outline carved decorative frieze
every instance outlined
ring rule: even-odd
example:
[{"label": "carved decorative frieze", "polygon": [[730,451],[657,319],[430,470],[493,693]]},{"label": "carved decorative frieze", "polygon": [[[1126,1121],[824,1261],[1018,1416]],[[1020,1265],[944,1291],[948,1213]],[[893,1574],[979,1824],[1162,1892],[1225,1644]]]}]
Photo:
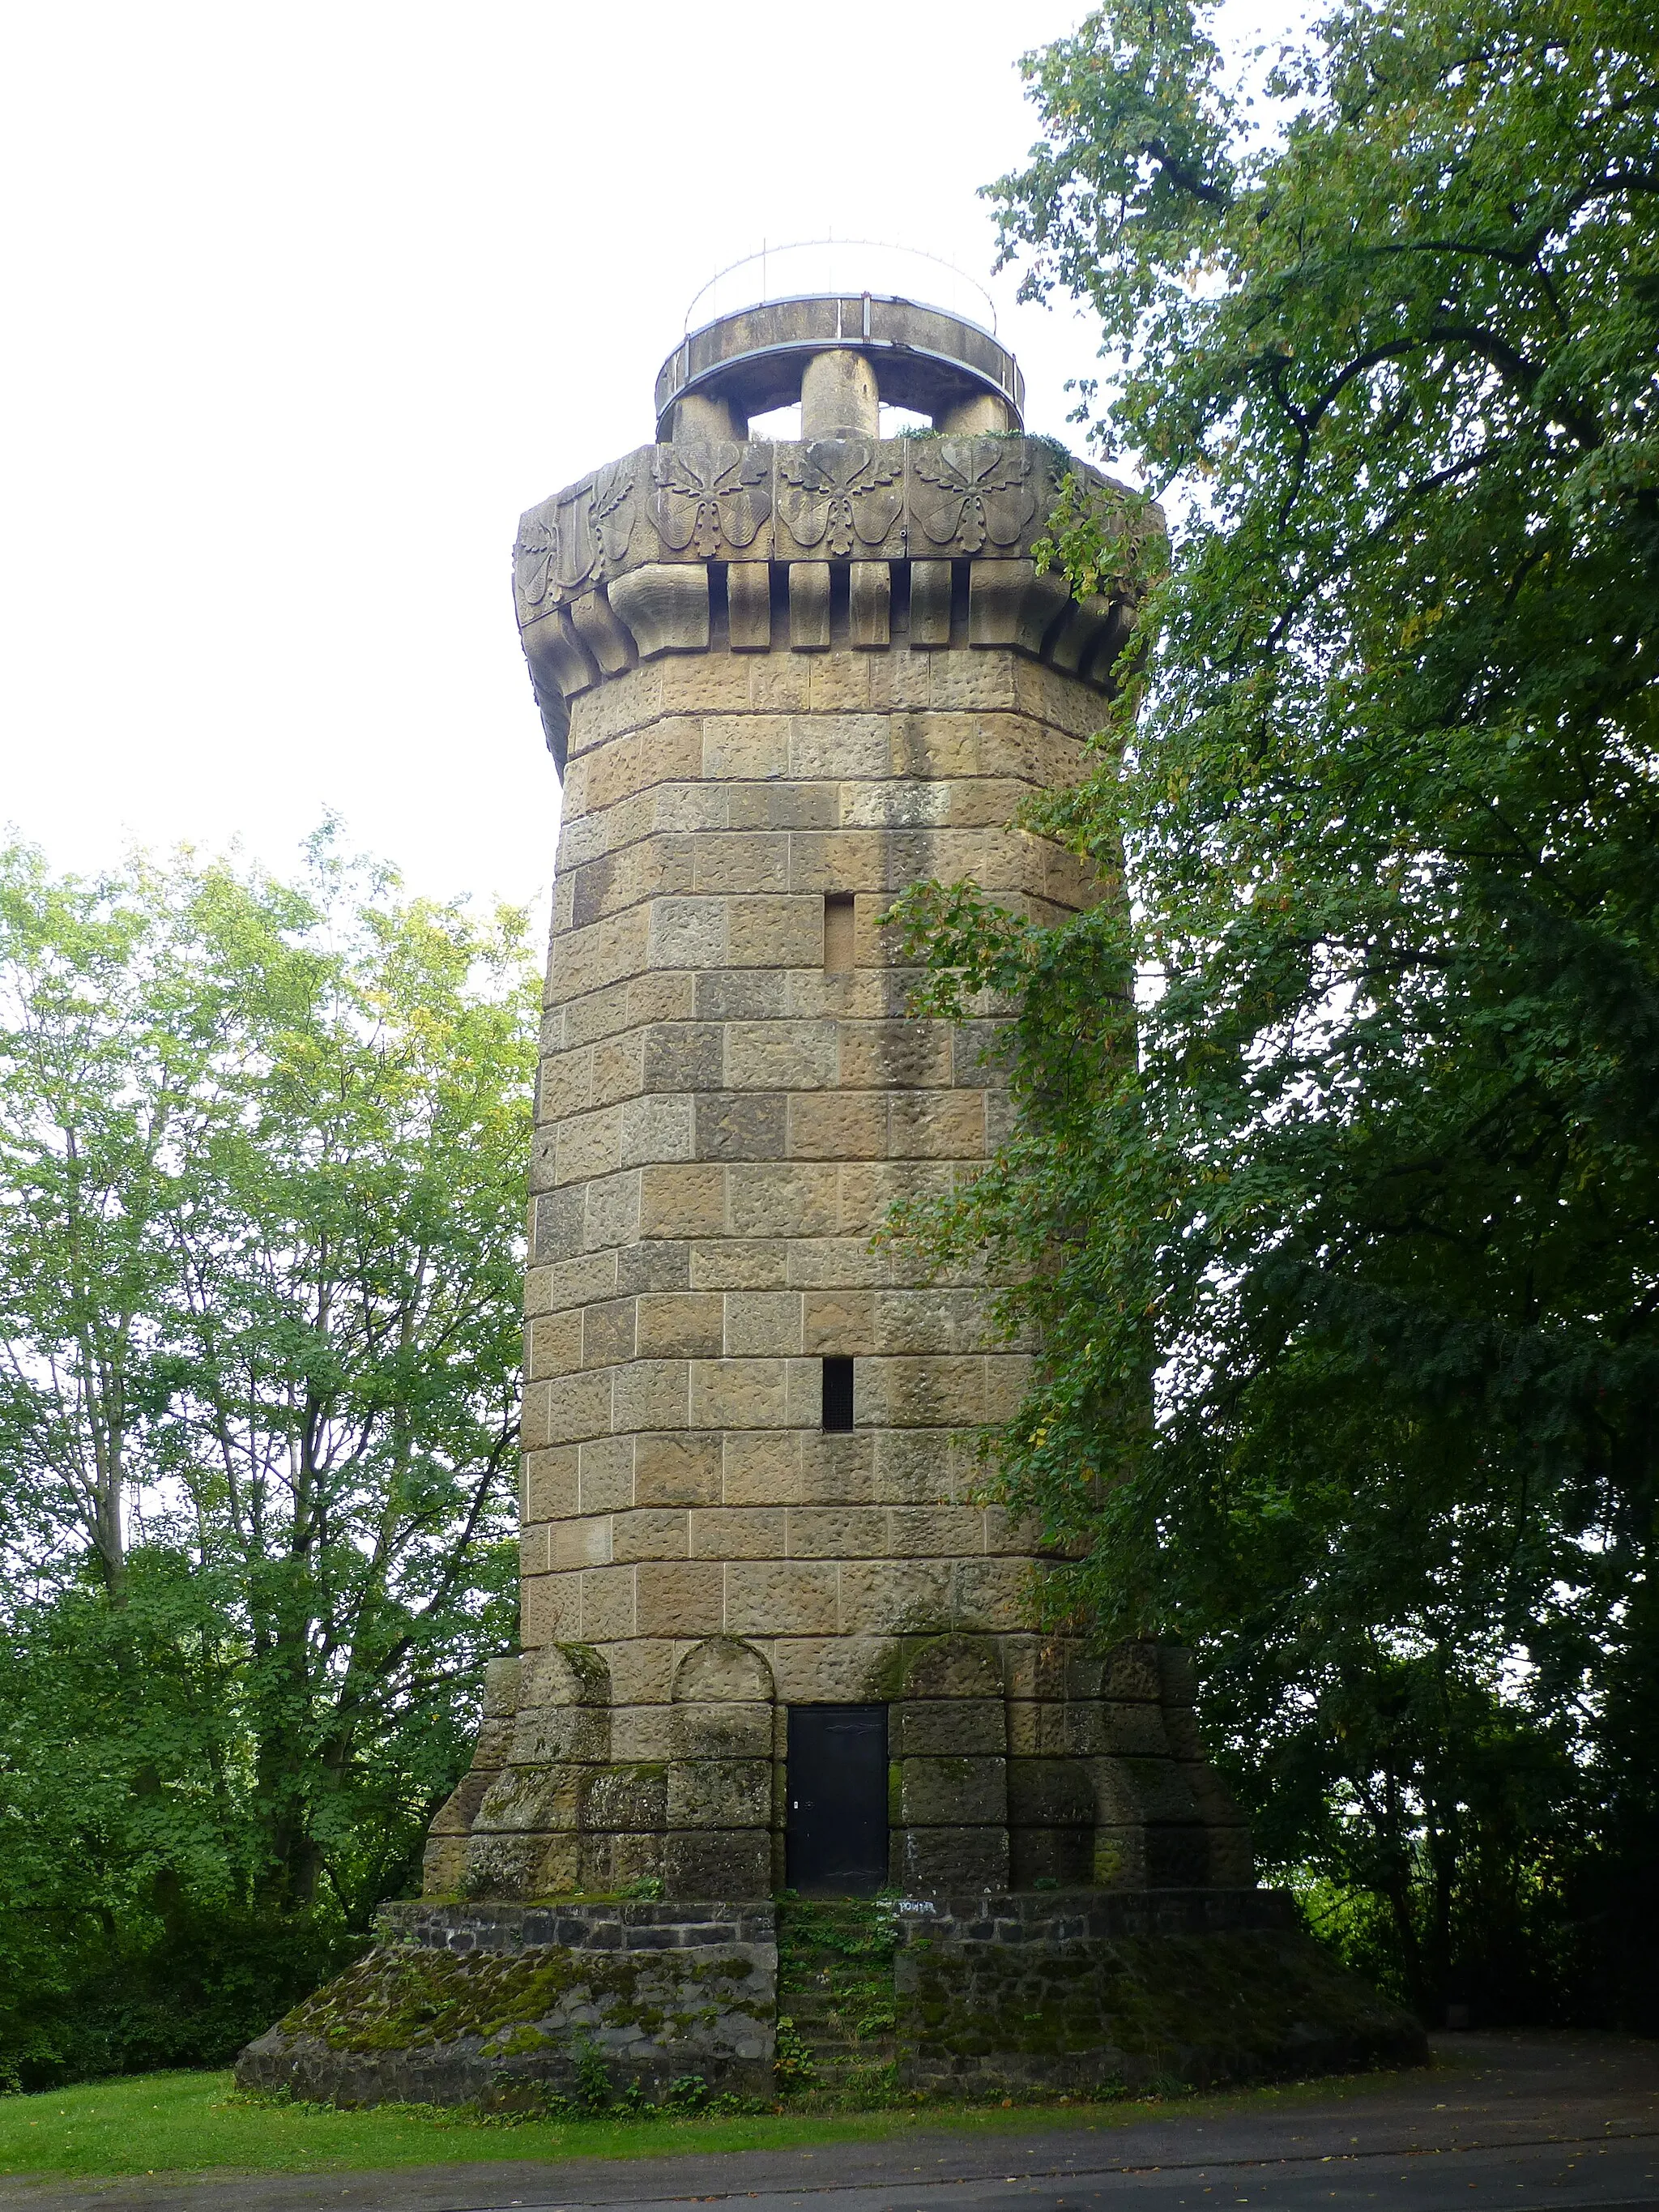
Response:
[{"label": "carved decorative frieze", "polygon": [[[1059,574],[1036,574],[1030,556],[1060,495],[1063,462],[1044,441],[985,434],[884,440],[850,434],[799,442],[691,441],[639,448],[526,513],[515,546],[515,596],[524,642],[556,758],[565,744],[565,699],[663,653],[704,651],[711,635],[710,563],[726,571],[726,641],[734,652],[824,650],[831,641],[832,569],[845,562],[847,641],[858,650],[882,650],[893,640],[893,605],[903,608],[902,637],[912,648],[947,648],[962,627],[963,567],[967,566],[966,644],[1011,646],[1098,687],[1107,687],[1133,616],[1128,596],[1073,603]],[[1091,501],[1121,512],[1126,493],[1079,462]],[[892,563],[908,561],[908,595],[895,601]]]},{"label": "carved decorative frieze", "polygon": [[628,566],[637,509],[635,494],[640,454],[636,453],[606,465],[524,514],[514,550],[515,588],[521,625],[533,619],[550,605],[565,601]]},{"label": "carved decorative frieze", "polygon": [[[1055,456],[1039,441],[988,435],[884,440],[850,436],[780,444],[718,441],[647,447],[604,467],[524,514],[514,549],[515,594],[521,628],[640,566],[663,561],[757,562],[772,559],[867,560],[1024,557],[1045,529],[1060,482]],[[1121,495],[1091,471],[1084,473],[1109,501]]]},{"label": "carved decorative frieze", "polygon": [[705,561],[737,555],[764,558],[770,546],[758,543],[772,514],[773,449],[764,444],[717,443],[660,446],[653,452],[651,518],[665,550]]},{"label": "carved decorative frieze", "polygon": [[1018,548],[1039,510],[1030,441],[987,436],[914,441],[909,498],[913,556],[926,550],[977,555],[988,544],[1002,554]]},{"label": "carved decorative frieze", "polygon": [[838,558],[902,556],[904,549],[903,442],[842,436],[776,447],[777,513],[781,526],[779,551]]},{"label": "carved decorative frieze", "polygon": [[557,560],[558,534],[556,520],[544,508],[530,510],[522,516],[514,550],[515,597],[520,628],[540,615],[554,590],[554,572]]}]

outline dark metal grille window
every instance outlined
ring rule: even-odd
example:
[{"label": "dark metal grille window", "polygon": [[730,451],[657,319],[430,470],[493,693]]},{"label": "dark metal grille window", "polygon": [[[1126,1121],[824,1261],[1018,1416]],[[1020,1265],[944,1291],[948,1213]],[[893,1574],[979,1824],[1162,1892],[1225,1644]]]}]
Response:
[{"label": "dark metal grille window", "polygon": [[822,1425],[825,1431],[848,1431],[854,1428],[854,1359],[847,1356],[829,1356],[823,1360]]}]

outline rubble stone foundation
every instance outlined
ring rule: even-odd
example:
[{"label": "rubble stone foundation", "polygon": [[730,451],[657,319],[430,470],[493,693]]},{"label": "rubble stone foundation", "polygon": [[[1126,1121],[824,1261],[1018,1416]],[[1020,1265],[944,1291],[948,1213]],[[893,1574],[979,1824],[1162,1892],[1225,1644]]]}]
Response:
[{"label": "rubble stone foundation", "polygon": [[[775,1906],[638,1903],[550,1906],[388,1906],[374,1952],[245,2051],[235,2069],[240,2087],[349,2106],[402,2100],[505,2110],[640,2094],[653,2104],[731,2093],[772,2100],[805,2087],[834,2087],[839,2069],[829,2062],[807,2083],[775,2070],[780,1952]],[[1213,1890],[950,1896],[890,1905],[894,2033],[870,2043],[857,2075],[861,2088],[945,2100],[1049,2093],[1094,2095],[1152,2086],[1276,2078],[1424,2057],[1423,2031],[1337,1965],[1297,1928],[1290,1898],[1273,1892]]]}]

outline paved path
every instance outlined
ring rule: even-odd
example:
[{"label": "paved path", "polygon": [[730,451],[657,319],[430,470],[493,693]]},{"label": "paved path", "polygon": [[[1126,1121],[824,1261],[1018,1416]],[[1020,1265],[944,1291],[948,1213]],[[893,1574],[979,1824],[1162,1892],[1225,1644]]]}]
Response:
[{"label": "paved path", "polygon": [[1436,2069],[1323,2094],[1299,2094],[1269,2109],[1179,2108],[1119,2125],[1045,2123],[992,2136],[954,2134],[945,2118],[885,2142],[616,2161],[495,2162],[374,2174],[165,2177],[70,2183],[0,2183],[0,2212],[586,2212],[586,2208],[635,2206],[668,2212],[690,2204],[728,2203],[731,2212],[1181,2212],[1253,2207],[1253,2212],[1487,2212],[1589,2207],[1659,2212],[1659,2045],[1601,2035],[1468,2035],[1441,2039]]}]

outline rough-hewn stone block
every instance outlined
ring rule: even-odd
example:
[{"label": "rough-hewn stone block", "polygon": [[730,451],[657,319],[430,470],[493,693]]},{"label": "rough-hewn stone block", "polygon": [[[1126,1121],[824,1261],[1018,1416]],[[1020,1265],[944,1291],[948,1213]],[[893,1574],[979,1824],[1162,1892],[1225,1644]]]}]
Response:
[{"label": "rough-hewn stone block", "polygon": [[778,1095],[710,1092],[696,1097],[694,1140],[696,1157],[702,1160],[774,1160],[784,1158],[787,1146],[788,1102]]},{"label": "rough-hewn stone block", "polygon": [[706,1506],[717,1504],[721,1486],[721,1440],[707,1433],[670,1433],[666,1436],[641,1436],[633,1446],[633,1501],[642,1506]]},{"label": "rough-hewn stone block", "polygon": [[668,1819],[671,1827],[715,1829],[769,1826],[771,1815],[771,1747],[769,1740],[759,1758],[716,1758],[703,1753],[674,1759],[668,1769]]},{"label": "rough-hewn stone block", "polygon": [[1006,1891],[1009,1877],[1009,1834],[1006,1825],[983,1828],[940,1826],[896,1829],[894,1836],[892,1880],[910,1894],[925,1896],[943,1893]]},{"label": "rough-hewn stone block", "polygon": [[733,1560],[753,1559],[776,1559],[786,1555],[786,1514],[783,1507],[724,1507],[696,1511],[691,1517],[691,1549],[694,1556],[712,1559]]},{"label": "rough-hewn stone block", "polygon": [[665,1841],[665,1866],[666,1892],[671,1898],[760,1899],[769,1896],[772,1888],[770,1837],[766,1829],[672,1832]]},{"label": "rough-hewn stone block", "polygon": [[1007,1732],[1001,1703],[993,1699],[942,1699],[921,1702],[902,1701],[892,1708],[892,1742],[895,1758],[1000,1756],[1005,1750]]},{"label": "rough-hewn stone block", "polygon": [[803,1350],[801,1294],[794,1291],[728,1291],[724,1297],[724,1350],[728,1356],[799,1356]]},{"label": "rough-hewn stone block", "polygon": [[635,1570],[638,1632],[647,1635],[688,1637],[708,1634],[723,1627],[722,1570],[718,1566],[698,1563],[641,1565]]},{"label": "rough-hewn stone block", "polygon": [[897,1816],[902,1826],[912,1826],[1006,1824],[1010,1815],[1005,1759],[999,1756],[959,1754],[950,1756],[905,1757],[901,1763]]},{"label": "rough-hewn stone block", "polygon": [[644,1296],[637,1301],[637,1352],[641,1358],[673,1356],[698,1357],[718,1355],[722,1348],[724,1322],[722,1301],[716,1294],[687,1292]]},{"label": "rough-hewn stone block", "polygon": [[837,1569],[833,1565],[772,1561],[735,1560],[726,1568],[726,1626],[738,1635],[821,1634],[836,1630]]}]

